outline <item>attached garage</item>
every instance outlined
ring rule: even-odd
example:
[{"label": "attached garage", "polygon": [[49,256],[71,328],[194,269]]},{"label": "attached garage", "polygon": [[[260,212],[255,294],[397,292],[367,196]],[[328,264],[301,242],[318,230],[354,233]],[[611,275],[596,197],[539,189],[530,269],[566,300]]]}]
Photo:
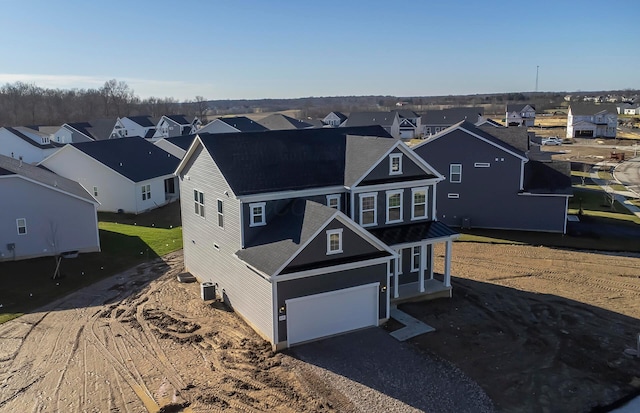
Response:
[{"label": "attached garage", "polygon": [[379,318],[379,296],[380,282],[369,284],[285,300],[287,317],[286,321],[289,346],[307,341],[342,333],[366,327],[377,326]]},{"label": "attached garage", "polygon": [[412,129],[401,129],[400,132],[400,138],[403,139],[413,139],[415,136],[415,131]]}]

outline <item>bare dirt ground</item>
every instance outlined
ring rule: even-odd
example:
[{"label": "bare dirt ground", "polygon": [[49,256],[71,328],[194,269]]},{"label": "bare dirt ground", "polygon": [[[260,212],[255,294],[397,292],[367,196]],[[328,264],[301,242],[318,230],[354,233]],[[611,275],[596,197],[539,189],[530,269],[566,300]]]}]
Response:
[{"label": "bare dirt ground", "polygon": [[453,275],[453,299],[401,305],[401,309],[435,327],[438,331],[412,339],[412,343],[453,363],[480,384],[501,411],[514,412],[588,412],[597,407],[609,405],[624,397],[640,392],[640,360],[625,353],[625,349],[635,348],[637,335],[640,331],[640,256],[627,256],[553,249],[544,247],[471,243],[455,243],[453,251],[452,271]]},{"label": "bare dirt ground", "polygon": [[232,312],[219,303],[204,302],[200,299],[198,284],[179,284],[175,277],[182,269],[182,251],[99,283],[59,301],[44,311],[26,315],[0,326],[0,412],[183,412],[240,411],[325,412],[349,410],[347,401],[327,390],[318,378],[300,366],[292,368],[293,358],[276,353]]}]

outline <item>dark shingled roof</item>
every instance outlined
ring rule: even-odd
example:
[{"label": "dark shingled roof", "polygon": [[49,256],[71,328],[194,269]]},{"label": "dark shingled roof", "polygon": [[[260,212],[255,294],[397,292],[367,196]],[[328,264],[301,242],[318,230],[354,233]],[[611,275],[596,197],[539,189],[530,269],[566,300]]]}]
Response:
[{"label": "dark shingled roof", "polygon": [[0,175],[19,175],[37,182],[49,187],[54,188],[97,204],[95,199],[78,183],[69,179],[62,177],[42,168],[22,162],[16,159],[2,155],[0,155]]},{"label": "dark shingled roof", "polygon": [[570,162],[566,161],[541,162],[531,160],[525,164],[524,177],[524,188],[525,192],[540,194],[550,194],[573,195],[572,190]]},{"label": "dark shingled roof", "polygon": [[421,117],[417,113],[411,110],[405,109],[401,109],[399,110],[395,110],[392,112],[396,112],[399,116],[401,118],[407,118],[409,119]]},{"label": "dark shingled roof", "polygon": [[342,112],[336,111],[334,111],[330,113],[332,113],[336,115],[341,121],[342,122],[344,122],[348,117],[344,114]]},{"label": "dark shingled roof", "polygon": [[268,129],[262,125],[255,121],[243,116],[239,116],[235,117],[229,117],[219,118],[217,119],[237,129],[241,132],[252,132],[267,131]]},{"label": "dark shingled roof", "polygon": [[[57,147],[61,147],[62,145],[55,142],[51,142],[47,144],[43,144],[39,142],[37,142],[33,139],[28,136],[19,129],[23,127],[3,127],[8,131],[15,135],[17,137],[30,144],[31,145],[41,149],[48,149]],[[33,131],[34,134],[43,135],[36,131]]]},{"label": "dark shingled roof", "polygon": [[94,140],[102,140],[109,139],[116,122],[114,119],[98,119],[85,122],[67,123],[66,125],[74,129],[88,137]]},{"label": "dark shingled roof", "polygon": [[379,137],[389,149],[396,143],[380,125],[354,128],[325,128],[244,133],[210,134],[199,137],[218,166],[236,195],[242,195],[330,186],[345,186],[345,176],[352,176],[346,172],[347,135]]},{"label": "dark shingled roof", "polygon": [[519,112],[523,110],[527,105],[531,107],[531,108],[535,110],[535,105],[525,103],[523,104],[519,103],[521,104],[507,104],[507,105],[506,109],[508,113],[513,112]]},{"label": "dark shingled roof", "polygon": [[615,105],[611,104],[601,104],[579,103],[570,103],[569,107],[571,111],[572,115],[583,116],[594,115],[599,112],[606,111],[611,114],[617,114],[617,109]]},{"label": "dark shingled roof", "polygon": [[130,120],[138,124],[143,127],[155,127],[157,123],[152,121],[151,116],[145,115],[147,116],[132,116],[126,117]]},{"label": "dark shingled roof", "polygon": [[388,227],[376,228],[368,231],[385,244],[390,246],[402,243],[418,242],[424,240],[439,238],[449,237],[457,235],[458,233],[439,221],[428,221],[424,222]]},{"label": "dark shingled roof", "polygon": [[277,113],[276,114],[272,114],[258,121],[260,124],[270,130],[277,130],[300,129],[306,129],[314,126],[301,120],[292,118],[288,116]]},{"label": "dark shingled roof", "polygon": [[141,137],[132,137],[69,144],[134,182],[139,182],[158,177],[172,174],[176,169],[180,161],[179,159]]},{"label": "dark shingled roof", "polygon": [[388,127],[392,126],[393,122],[397,115],[395,112],[355,112],[350,114],[344,125],[346,127],[350,127],[374,125],[380,125],[384,127]]},{"label": "dark shingled roof", "polygon": [[487,125],[482,125],[478,127],[483,131],[518,149],[523,152],[527,152],[529,149],[529,136],[526,128],[505,128],[496,128],[495,126]]},{"label": "dark shingled roof", "polygon": [[[186,151],[187,151],[193,142],[193,141],[198,134],[192,134],[190,135],[185,135],[168,138],[165,138],[165,142],[166,141]],[[201,133],[200,136],[211,135],[208,133]]]},{"label": "dark shingled roof", "polygon": [[165,115],[165,117],[170,119],[180,125],[191,125],[191,122],[186,119],[185,115]]},{"label": "dark shingled roof", "polygon": [[422,114],[422,125],[452,125],[461,121],[466,120],[473,123],[477,123],[479,116],[484,115],[484,109],[481,107],[457,107],[455,108],[451,108],[439,110],[430,110]]}]

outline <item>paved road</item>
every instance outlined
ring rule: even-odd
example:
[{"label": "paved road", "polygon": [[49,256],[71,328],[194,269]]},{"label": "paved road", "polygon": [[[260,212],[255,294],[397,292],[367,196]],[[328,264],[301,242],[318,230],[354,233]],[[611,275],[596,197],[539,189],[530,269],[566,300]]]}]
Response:
[{"label": "paved road", "polygon": [[353,405],[356,412],[461,412],[493,412],[492,402],[480,387],[457,368],[428,354],[421,353],[408,343],[397,341],[381,328],[371,328],[349,334],[303,345],[290,350],[293,356],[313,366],[314,372],[334,386],[335,390],[345,395]]},{"label": "paved road", "polygon": [[640,196],[640,157],[638,157],[627,161],[623,162],[616,167],[614,173],[615,178],[629,189],[639,196]]}]

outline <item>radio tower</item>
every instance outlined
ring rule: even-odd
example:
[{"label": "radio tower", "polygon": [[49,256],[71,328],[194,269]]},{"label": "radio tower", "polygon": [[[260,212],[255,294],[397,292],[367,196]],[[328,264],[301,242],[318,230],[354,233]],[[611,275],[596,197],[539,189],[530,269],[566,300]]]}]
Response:
[{"label": "radio tower", "polygon": [[537,65],[536,68],[536,75],[535,88],[535,92],[538,92],[538,79],[539,69],[539,65]]}]

